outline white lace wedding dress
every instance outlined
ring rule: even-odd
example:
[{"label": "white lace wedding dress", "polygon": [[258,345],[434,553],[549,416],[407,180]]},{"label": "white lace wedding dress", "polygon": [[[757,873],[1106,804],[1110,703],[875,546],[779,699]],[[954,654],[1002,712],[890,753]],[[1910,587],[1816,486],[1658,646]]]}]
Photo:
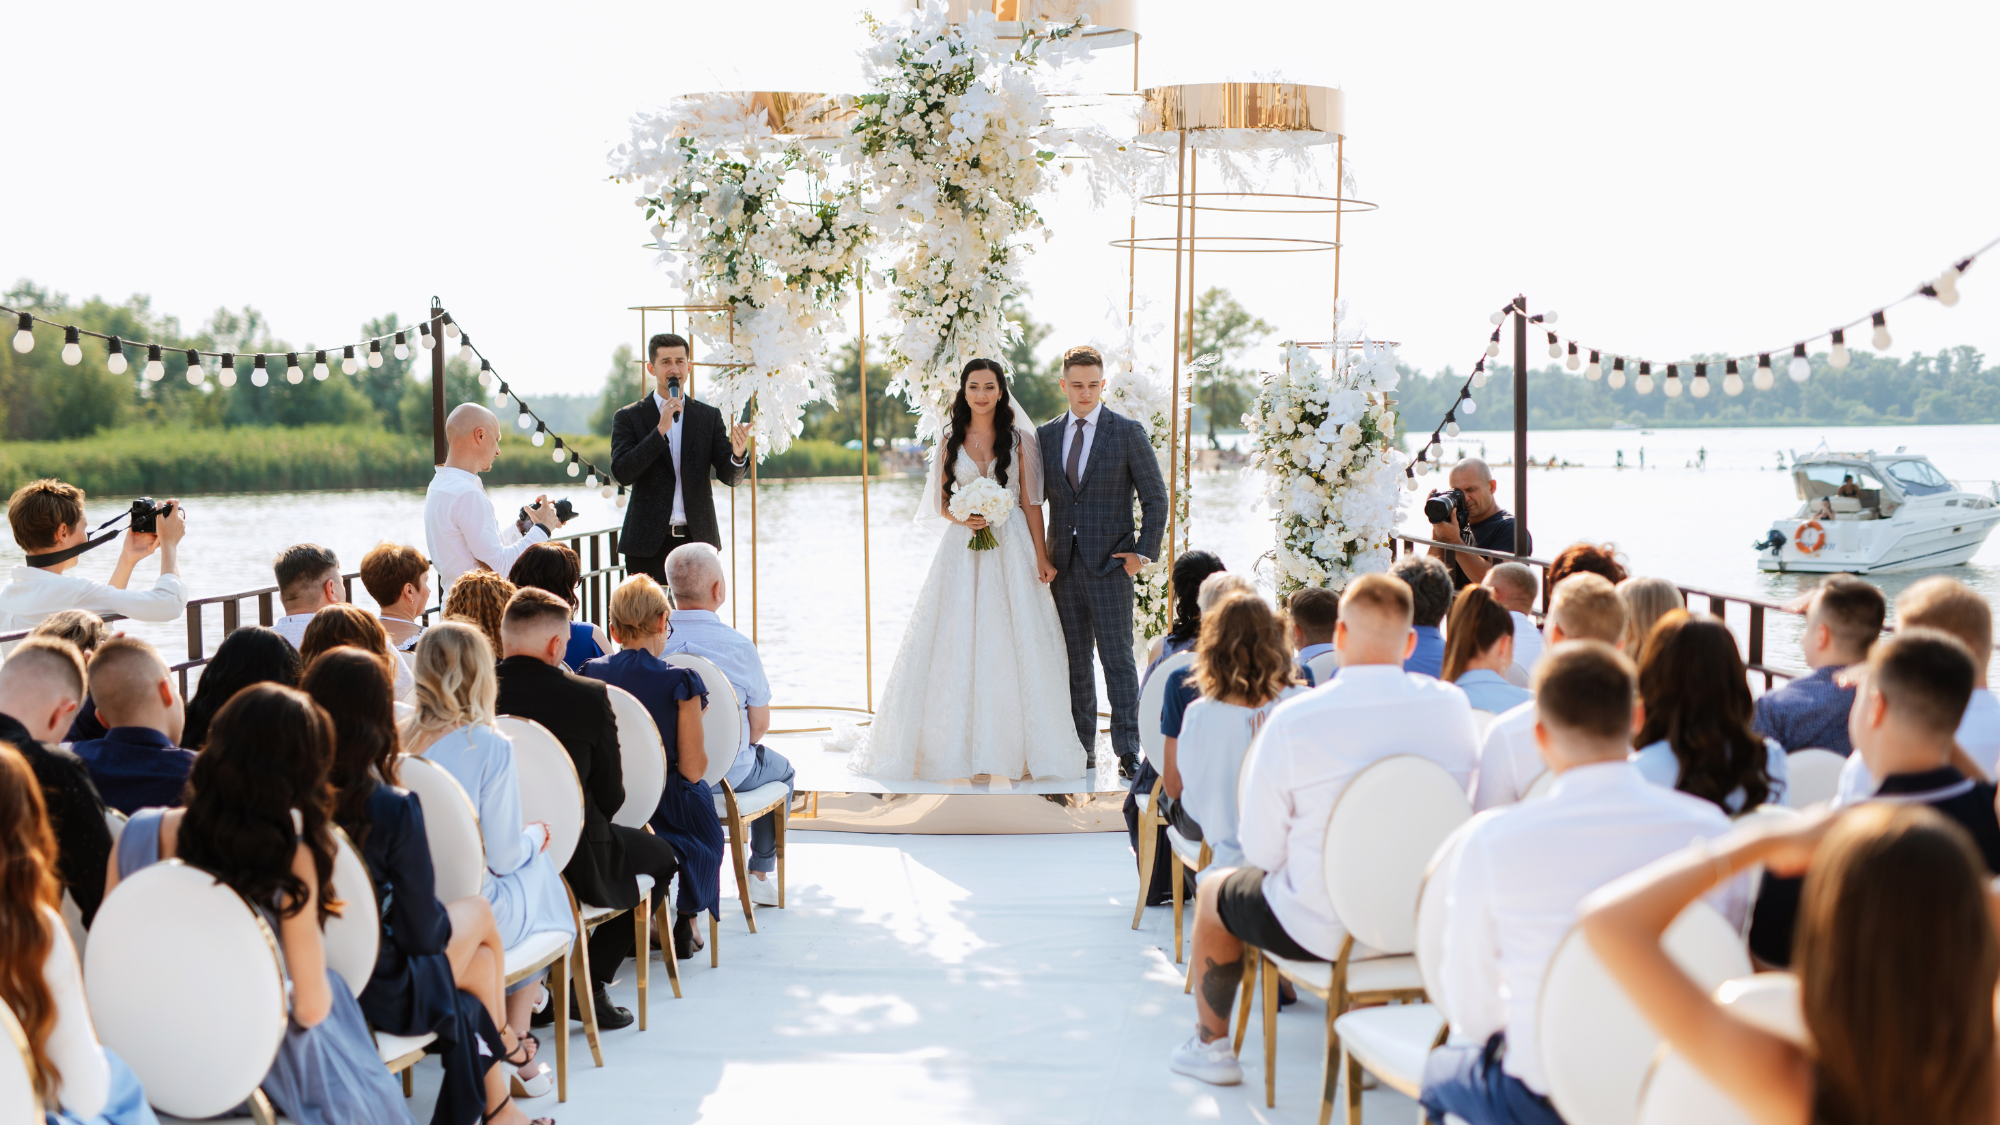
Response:
[{"label": "white lace wedding dress", "polygon": [[[1071,719],[1066,646],[1049,588],[1039,581],[1036,554],[1022,504],[1042,503],[1040,454],[1032,430],[1018,431],[1006,485],[1018,507],[994,532],[999,546],[982,552],[967,549],[972,532],[957,524],[948,524],[916,604],[871,727],[856,738],[849,769],[873,778],[943,780],[989,774],[1010,779],[1076,778],[1085,773],[1085,754]],[[994,473],[961,450],[953,467],[957,488]]]}]

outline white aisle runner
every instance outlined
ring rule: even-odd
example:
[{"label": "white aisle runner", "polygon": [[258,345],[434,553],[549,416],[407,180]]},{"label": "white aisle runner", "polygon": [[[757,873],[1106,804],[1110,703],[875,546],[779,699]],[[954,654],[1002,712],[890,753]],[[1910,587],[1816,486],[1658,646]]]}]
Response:
[{"label": "white aisle runner", "polygon": [[[572,1038],[569,1102],[548,1097],[520,1103],[531,1116],[554,1115],[560,1123],[771,1122],[937,1123],[942,1122],[1314,1122],[1324,1040],[1324,1009],[1310,996],[1280,1016],[1277,1110],[1263,1108],[1261,1022],[1255,1011],[1244,1047],[1246,1083],[1219,1089],[1170,1073],[1166,1056],[1191,1031],[1194,1005],[1172,960],[1171,908],[1149,909],[1142,930],[1129,929],[1137,875],[1124,834],[980,836],[874,836],[793,831],[788,838],[788,909],[758,908],[760,933],[749,935],[725,873],[721,968],[709,969],[706,951],[683,964],[684,1000],[674,1000],[660,961],[652,963],[650,1031],[633,1028],[605,1035],[606,1067],[593,1068],[583,1035]],[[1366,1121],[1403,1123],[1416,1119],[1415,1104],[1390,1091],[1367,1092]],[[427,1122],[438,1079],[437,1063],[428,1059],[419,1069],[413,1116]],[[611,993],[622,1006],[637,1003],[630,961]]]}]

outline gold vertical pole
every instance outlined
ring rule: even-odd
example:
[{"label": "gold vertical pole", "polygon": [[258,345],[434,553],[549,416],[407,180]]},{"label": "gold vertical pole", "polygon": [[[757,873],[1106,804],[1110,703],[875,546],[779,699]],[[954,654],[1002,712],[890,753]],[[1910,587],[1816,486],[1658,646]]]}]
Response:
[{"label": "gold vertical pole", "polygon": [[1333,297],[1336,304],[1336,314],[1340,286],[1341,248],[1341,231],[1344,206],[1344,136],[1337,135],[1336,144],[1336,230],[1333,284]]},{"label": "gold vertical pole", "polygon": [[[1195,356],[1196,343],[1194,326],[1198,292],[1195,281],[1196,249],[1195,229],[1198,218],[1198,207],[1193,201],[1198,198],[1198,163],[1199,153],[1198,148],[1190,153],[1188,188],[1189,193],[1188,232],[1187,334],[1186,357],[1190,365]],[[1191,495],[1191,467],[1194,451],[1191,408],[1196,377],[1194,369],[1190,366],[1186,406],[1183,406],[1187,449],[1182,459],[1182,487]],[[1182,534],[1190,538],[1188,528],[1182,527]],[[1181,400],[1176,398],[1176,405],[1180,406]]]},{"label": "gold vertical pole", "polygon": [[865,314],[865,293],[866,277],[864,260],[857,276],[858,308],[858,365],[860,398],[861,464],[861,492],[863,523],[862,529],[864,573],[864,679],[865,705],[872,714],[872,595],[870,541],[869,475],[868,458],[873,446],[868,420]]},{"label": "gold vertical pole", "polygon": [[1169,486],[1166,560],[1168,569],[1166,614],[1170,628],[1173,617],[1174,590],[1171,576],[1176,559],[1176,508],[1170,486],[1177,472],[1179,426],[1177,417],[1180,392],[1181,346],[1181,257],[1184,177],[1186,165],[1186,132],[1184,128],[1180,133],[1176,175],[1176,225],[1174,259],[1175,264],[1173,321],[1175,338],[1173,342],[1171,396],[1167,418],[1170,427],[1169,460],[1167,479]]},{"label": "gold vertical pole", "polygon": [[[1136,202],[1129,222],[1128,269],[1128,331],[1134,326],[1136,276]],[[1135,36],[1134,45],[1133,72],[1133,90],[1135,94],[1139,92],[1139,42]],[[1131,369],[1135,372],[1137,366],[1136,345],[1135,341],[1135,352],[1130,361]]]},{"label": "gold vertical pole", "polygon": [[[757,502],[758,476],[755,436],[753,432],[746,446],[746,455],[748,459],[752,486],[750,498],[750,547],[751,621],[753,646],[758,640],[758,625]],[[734,332],[733,312],[732,308],[729,323],[729,341],[733,346]],[[752,419],[757,416],[754,395],[751,401]]]}]

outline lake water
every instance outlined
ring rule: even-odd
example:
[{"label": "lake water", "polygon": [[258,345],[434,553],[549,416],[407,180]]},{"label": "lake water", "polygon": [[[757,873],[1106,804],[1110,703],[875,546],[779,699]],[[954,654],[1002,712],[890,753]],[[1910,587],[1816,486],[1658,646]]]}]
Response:
[{"label": "lake water", "polygon": [[[1796,505],[1789,473],[1776,471],[1778,450],[1806,452],[1825,438],[1834,448],[1920,451],[1961,484],[1997,475],[2000,426],[1911,427],[1561,431],[1532,434],[1531,459],[1559,458],[1580,467],[1529,470],[1530,526],[1541,558],[1578,539],[1615,543],[1634,573],[1657,575],[1693,586],[1784,602],[1815,581],[1814,577],[1759,572],[1752,543]],[[872,680],[878,696],[939,539],[910,521],[922,481],[903,477],[870,485],[872,605],[864,612],[860,485],[853,481],[806,480],[763,483],[757,496],[757,630],[778,702],[860,706],[868,699],[864,622],[873,620]],[[421,491],[358,491],[190,497],[191,527],[182,549],[182,572],[195,598],[271,584],[270,560],[281,548],[306,539],[332,547],[350,571],[368,547],[382,538],[422,544]],[[1272,526],[1256,473],[1225,469],[1195,473],[1191,508],[1192,546],[1215,550],[1233,570],[1250,567],[1272,547]],[[730,616],[751,631],[748,484],[734,492],[737,532]],[[1968,565],[1948,569],[1991,599],[2000,596],[2000,540],[1994,540]],[[609,501],[580,487],[566,492],[581,512],[572,530],[615,526],[623,514]],[[1485,451],[1497,462],[1511,450],[1511,436],[1503,432],[1446,440],[1447,457]],[[1796,618],[1770,624],[1767,658],[1778,665],[1796,664]],[[177,658],[187,650],[185,624],[129,626]],[[533,497],[533,487],[494,488],[495,508],[507,513]],[[111,569],[114,546],[86,555],[79,573],[102,579]],[[1404,493],[1406,530],[1424,531],[1417,494]],[[1881,576],[1890,597],[1927,571]],[[1501,504],[1515,508],[1511,469],[1499,468]],[[90,508],[94,519],[105,519],[123,498],[102,497]],[[135,584],[150,584],[155,563],[141,563]],[[22,553],[8,541],[0,560],[14,566]],[[209,645],[219,640],[219,614],[210,613]],[[729,499],[716,489],[725,521]],[[1614,468],[1621,449],[1628,468]],[[1706,468],[1692,467],[1705,449]]]}]

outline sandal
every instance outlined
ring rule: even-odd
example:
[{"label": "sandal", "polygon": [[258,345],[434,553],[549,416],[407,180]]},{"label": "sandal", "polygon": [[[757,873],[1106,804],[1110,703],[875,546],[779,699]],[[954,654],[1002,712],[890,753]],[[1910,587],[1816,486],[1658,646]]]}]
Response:
[{"label": "sandal", "polygon": [[[515,1032],[518,1041],[515,1051],[502,1056],[503,1061],[518,1068],[531,1064],[538,1055],[540,1046],[538,1038],[531,1033]],[[525,1051],[525,1057],[516,1059],[515,1054]]]},{"label": "sandal", "polygon": [[[501,1104],[492,1111],[482,1115],[482,1125],[487,1125],[503,1112],[511,1102],[513,1097],[511,1094],[502,1100]],[[530,1125],[555,1125],[555,1119],[548,1117],[531,1119]]]}]

